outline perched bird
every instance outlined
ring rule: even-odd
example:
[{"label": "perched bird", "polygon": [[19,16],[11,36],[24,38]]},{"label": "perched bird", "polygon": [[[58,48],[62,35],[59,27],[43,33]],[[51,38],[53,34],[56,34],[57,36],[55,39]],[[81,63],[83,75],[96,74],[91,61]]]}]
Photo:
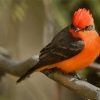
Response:
[{"label": "perched bird", "polygon": [[72,24],[67,27],[66,27],[54,37],[52,41],[45,47],[40,51],[39,60],[37,64],[35,65],[24,74],[17,82],[19,82],[32,73],[36,71],[41,71],[45,69],[57,68],[64,72],[69,73],[71,73],[82,69],[86,67],[90,64],[96,59],[100,52],[100,38],[96,30],[95,29],[94,22],[93,18],[91,14],[88,9],[82,8],[84,9],[80,9],[73,14],[72,19]]}]

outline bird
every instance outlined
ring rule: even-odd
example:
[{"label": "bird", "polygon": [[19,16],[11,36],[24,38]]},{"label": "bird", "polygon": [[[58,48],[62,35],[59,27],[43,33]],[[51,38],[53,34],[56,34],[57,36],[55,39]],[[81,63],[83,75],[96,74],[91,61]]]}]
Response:
[{"label": "bird", "polygon": [[40,51],[39,60],[36,65],[35,65],[31,68],[23,75],[17,80],[17,83],[21,82],[23,80],[28,76],[34,72],[41,71],[48,69],[56,68],[61,70],[62,72],[67,73],[72,73],[81,70],[85,68],[90,64],[99,56],[100,52],[100,38],[98,33],[95,28],[94,21],[93,17],[89,10],[85,8],[79,8],[77,11],[76,10],[72,16],[72,24],[71,24],[63,29],[55,35],[55,36],[49,44],[47,45]]}]

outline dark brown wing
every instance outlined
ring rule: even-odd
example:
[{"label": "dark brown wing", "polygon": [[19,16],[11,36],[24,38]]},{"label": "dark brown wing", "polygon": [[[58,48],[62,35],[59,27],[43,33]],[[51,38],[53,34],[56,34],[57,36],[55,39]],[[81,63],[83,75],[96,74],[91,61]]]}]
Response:
[{"label": "dark brown wing", "polygon": [[77,38],[74,38],[70,32],[68,31],[69,29],[69,27],[67,27],[64,29],[55,36],[51,43],[50,43],[44,48],[40,51],[40,55],[39,57],[40,61],[39,63],[44,66],[44,65],[48,65],[56,63],[70,58],[76,55],[81,52],[84,47],[84,43],[81,39]]}]

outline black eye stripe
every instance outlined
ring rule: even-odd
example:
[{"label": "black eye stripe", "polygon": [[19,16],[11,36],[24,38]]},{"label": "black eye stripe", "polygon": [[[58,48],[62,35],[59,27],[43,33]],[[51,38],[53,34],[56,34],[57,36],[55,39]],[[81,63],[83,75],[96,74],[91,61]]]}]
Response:
[{"label": "black eye stripe", "polygon": [[84,31],[88,31],[95,30],[95,27],[92,25],[86,26],[85,28],[81,29],[77,27],[76,27],[72,24],[71,23],[71,28],[72,28],[76,31],[74,32]]},{"label": "black eye stripe", "polygon": [[90,25],[86,27],[83,29],[89,31],[91,30],[94,30],[95,29],[93,25]]}]

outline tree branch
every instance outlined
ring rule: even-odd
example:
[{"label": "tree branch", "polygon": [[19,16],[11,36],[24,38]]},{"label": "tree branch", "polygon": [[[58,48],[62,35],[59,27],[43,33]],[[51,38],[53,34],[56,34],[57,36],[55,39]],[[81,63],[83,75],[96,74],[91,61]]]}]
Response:
[{"label": "tree branch", "polygon": [[66,74],[66,75],[60,71],[58,69],[55,73],[55,70],[54,73],[52,69],[52,71],[48,70],[47,70],[43,72],[45,73],[43,74],[45,74],[50,78],[56,81],[61,84],[65,87],[73,91],[81,96],[91,100],[100,100],[100,88],[97,87],[92,85],[89,83],[85,81],[79,80],[72,76]]},{"label": "tree branch", "polygon": [[[89,99],[96,100],[100,100],[100,88],[97,87],[90,84],[90,83],[80,80],[77,79],[72,76],[63,74],[61,71],[57,70],[56,71],[52,69],[50,70],[46,70],[42,72],[50,78],[56,81],[61,84],[67,88],[68,88],[81,96],[82,96]],[[0,70],[16,76],[21,76],[23,74],[35,64],[38,60],[38,56],[33,56],[33,57],[28,59],[25,61],[15,61],[6,57],[2,55],[0,55]]]}]

